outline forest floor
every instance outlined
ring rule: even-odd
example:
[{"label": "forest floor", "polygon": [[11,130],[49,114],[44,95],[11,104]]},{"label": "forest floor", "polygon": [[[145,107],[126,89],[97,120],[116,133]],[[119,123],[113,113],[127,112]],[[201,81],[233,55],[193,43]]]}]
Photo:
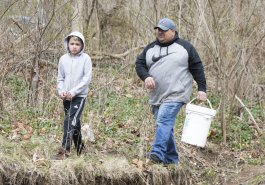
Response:
[{"label": "forest floor", "polygon": [[[213,121],[206,146],[202,148],[180,142],[185,116],[185,106],[179,113],[175,129],[175,137],[180,158],[180,164],[176,166],[165,166],[158,164],[153,164],[145,158],[145,154],[150,150],[154,135],[155,128],[153,118],[147,102],[147,93],[142,86],[142,82],[136,77],[133,65],[128,65],[125,72],[120,72],[125,68],[119,65],[111,68],[108,64],[106,67],[94,68],[94,79],[82,117],[82,122],[92,125],[96,140],[92,143],[87,143],[86,148],[81,156],[77,156],[73,149],[69,158],[62,161],[53,161],[50,156],[54,155],[61,143],[62,136],[63,110],[60,99],[54,94],[50,95],[48,99],[42,102],[41,106],[32,108],[28,107],[24,100],[28,87],[17,77],[10,77],[10,84],[5,85],[13,91],[5,96],[10,96],[11,103],[6,102],[5,107],[8,112],[0,121],[0,184],[33,185],[56,185],[81,184],[146,185],[160,185],[195,184],[202,185],[229,184],[258,185],[265,184],[265,135],[258,136],[255,130],[250,126],[248,116],[241,112],[242,117],[236,117],[228,126],[227,145],[223,144],[220,124],[217,119]],[[262,113],[263,109],[257,106],[252,111],[261,129],[264,124]],[[208,94],[214,108],[218,107],[220,100],[216,93],[209,92]],[[51,85],[51,91],[56,92],[55,85]]]},{"label": "forest floor", "polygon": [[[222,184],[233,185],[237,184],[248,185],[258,185],[265,184],[265,173],[264,154],[259,152],[259,150],[245,151],[232,151],[225,147],[210,143],[204,148],[197,147],[182,143],[179,144],[179,152],[181,160],[179,166],[166,166],[150,163],[145,157],[125,152],[128,145],[120,146],[120,151],[110,147],[99,147],[98,143],[89,143],[81,156],[78,156],[72,151],[70,158],[60,161],[51,160],[50,158],[61,143],[53,138],[47,138],[41,141],[33,138],[29,141],[17,142],[19,141],[7,142],[5,138],[1,136],[0,143],[0,184],[17,184],[21,185],[42,184],[119,184],[196,184]],[[139,150],[135,148],[136,152]]]},{"label": "forest floor", "polygon": [[265,185],[265,165],[259,166],[251,166],[247,165],[245,166],[244,166],[243,170],[237,174],[231,177],[226,183],[227,184],[232,184],[230,185],[237,184],[254,184]]}]

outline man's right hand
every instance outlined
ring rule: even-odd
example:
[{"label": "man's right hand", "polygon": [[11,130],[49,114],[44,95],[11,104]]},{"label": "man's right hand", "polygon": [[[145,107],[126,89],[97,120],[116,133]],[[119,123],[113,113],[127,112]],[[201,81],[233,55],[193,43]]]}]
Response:
[{"label": "man's right hand", "polygon": [[155,86],[155,82],[153,78],[151,77],[147,77],[144,82],[145,82],[145,87],[148,89],[153,89],[157,86]]}]

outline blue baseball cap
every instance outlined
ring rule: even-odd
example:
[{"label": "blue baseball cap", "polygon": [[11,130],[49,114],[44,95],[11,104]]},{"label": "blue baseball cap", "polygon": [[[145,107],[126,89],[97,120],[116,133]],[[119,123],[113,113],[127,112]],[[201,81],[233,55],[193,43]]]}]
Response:
[{"label": "blue baseball cap", "polygon": [[176,31],[176,27],[174,23],[171,19],[167,18],[164,18],[159,21],[157,26],[153,28],[155,29],[159,28],[165,31],[169,30],[170,29]]}]

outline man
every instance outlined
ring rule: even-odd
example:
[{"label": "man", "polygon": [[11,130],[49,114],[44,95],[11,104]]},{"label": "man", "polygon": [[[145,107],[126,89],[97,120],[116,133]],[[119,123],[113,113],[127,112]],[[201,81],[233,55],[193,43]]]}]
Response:
[{"label": "man", "polygon": [[142,53],[137,57],[136,66],[136,71],[138,75],[144,82],[146,88],[150,90],[149,97],[149,102],[152,106],[152,110],[156,123],[156,136],[151,151],[148,156],[154,163],[174,164],[178,164],[179,159],[174,138],[174,126],[177,114],[182,106],[189,101],[190,96],[192,92],[192,81],[195,80],[198,86],[197,98],[203,101],[207,99],[206,90],[206,81],[202,63],[198,54],[194,47],[188,42],[178,37],[175,24],[171,19],[163,18],[154,29],[156,34],[156,41],[153,42],[146,46]]}]

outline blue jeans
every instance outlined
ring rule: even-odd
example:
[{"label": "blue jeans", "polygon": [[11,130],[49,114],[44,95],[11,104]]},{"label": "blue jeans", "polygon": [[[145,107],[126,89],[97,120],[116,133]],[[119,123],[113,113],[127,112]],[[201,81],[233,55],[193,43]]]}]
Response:
[{"label": "blue jeans", "polygon": [[151,154],[155,154],[164,164],[169,164],[173,163],[178,164],[179,158],[176,148],[176,145],[174,137],[174,127],[177,114],[184,103],[180,102],[166,102],[164,103],[163,103],[159,106],[153,106],[153,107],[152,111],[156,122],[156,136],[152,146]]}]

